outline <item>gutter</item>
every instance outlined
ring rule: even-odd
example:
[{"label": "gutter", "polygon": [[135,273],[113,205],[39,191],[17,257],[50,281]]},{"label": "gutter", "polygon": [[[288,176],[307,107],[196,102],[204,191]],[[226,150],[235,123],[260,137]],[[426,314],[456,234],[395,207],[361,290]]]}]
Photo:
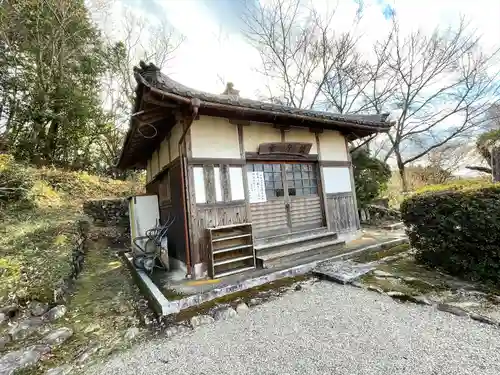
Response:
[{"label": "gutter", "polygon": [[200,100],[196,98],[193,98],[187,101],[189,101],[192,113],[187,125],[179,140],[178,149],[180,159],[181,175],[181,200],[184,205],[183,226],[185,242],[185,250],[187,274],[185,278],[192,278],[192,266],[191,261],[190,240],[188,226],[188,221],[187,217],[188,207],[186,199],[186,177],[187,179],[185,156],[182,152],[182,146],[186,136],[192,124],[197,117],[200,105]]},{"label": "gutter", "polygon": [[135,74],[137,80],[145,86],[147,90],[158,95],[162,98],[167,98],[178,102],[182,104],[191,104],[192,99],[196,99],[199,100],[199,108],[220,109],[224,109],[232,111],[238,111],[256,114],[267,115],[278,117],[284,117],[293,118],[304,121],[314,121],[329,124],[334,124],[342,127],[347,124],[351,127],[368,130],[376,130],[380,132],[389,131],[391,127],[395,122],[386,123],[382,122],[370,124],[364,123],[360,123],[354,120],[345,119],[344,121],[340,120],[326,119],[287,112],[278,112],[270,110],[250,108],[248,107],[216,103],[195,98],[190,98],[180,95],[164,91],[153,86],[139,74]]},{"label": "gutter", "polygon": [[282,112],[277,112],[269,110],[256,109],[252,108],[229,105],[210,102],[202,101],[201,104],[201,108],[215,109],[233,111],[237,110],[251,114],[257,114],[273,116],[276,118],[283,117],[291,118],[303,121],[301,122],[312,121],[328,124],[333,124],[343,128],[348,123],[350,128],[355,128],[363,130],[374,130],[377,132],[388,132],[394,123],[380,123],[380,125],[373,125],[359,124],[350,120],[341,121],[337,120],[319,118],[297,114]]}]

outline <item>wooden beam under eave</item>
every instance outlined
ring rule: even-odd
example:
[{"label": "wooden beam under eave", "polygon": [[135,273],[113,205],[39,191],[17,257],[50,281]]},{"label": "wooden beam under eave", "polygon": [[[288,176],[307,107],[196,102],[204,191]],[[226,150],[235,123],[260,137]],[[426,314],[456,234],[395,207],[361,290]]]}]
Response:
[{"label": "wooden beam under eave", "polygon": [[309,128],[309,131],[312,133],[316,134],[320,134],[324,132],[324,129],[318,128]]},{"label": "wooden beam under eave", "polygon": [[159,100],[152,96],[150,92],[149,92],[143,95],[143,101],[152,104],[162,107],[169,108],[178,108],[179,106],[180,105],[176,104],[166,101]]},{"label": "wooden beam under eave", "polygon": [[285,131],[289,131],[291,128],[291,126],[289,125],[277,124],[273,124],[273,128],[274,128]]},{"label": "wooden beam under eave", "polygon": [[170,117],[171,113],[167,112],[162,108],[162,110],[161,111],[146,113],[145,114],[136,116],[136,118],[139,122],[143,124],[146,123],[153,123],[160,120]]},{"label": "wooden beam under eave", "polygon": [[251,125],[251,121],[241,120],[229,119],[229,123],[236,125],[249,126]]}]

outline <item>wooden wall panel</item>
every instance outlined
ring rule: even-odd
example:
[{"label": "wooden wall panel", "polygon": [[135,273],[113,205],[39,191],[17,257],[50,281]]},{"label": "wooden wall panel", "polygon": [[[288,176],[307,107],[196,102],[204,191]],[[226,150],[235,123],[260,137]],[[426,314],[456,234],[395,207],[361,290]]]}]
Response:
[{"label": "wooden wall panel", "polygon": [[207,228],[235,224],[248,223],[246,205],[244,201],[237,203],[210,205],[197,205],[196,210],[196,217],[194,221],[192,229],[193,239],[192,245],[194,251],[198,252],[202,262],[208,262],[210,258],[206,227]]},{"label": "wooden wall panel", "polygon": [[289,231],[288,226],[288,220],[284,200],[280,199],[275,200],[270,200],[266,202],[250,204],[251,215],[254,237],[259,238],[286,233]]},{"label": "wooden wall panel", "polygon": [[318,196],[306,196],[302,197],[291,197],[290,211],[292,230],[293,231],[317,228],[323,227],[324,223],[323,211],[321,205],[321,198]]},{"label": "wooden wall panel", "polygon": [[331,231],[339,233],[353,232],[359,229],[358,224],[358,215],[355,202],[355,199],[352,193],[341,193],[339,194],[328,194],[327,199],[328,211],[329,215],[328,220],[330,221]]},{"label": "wooden wall panel", "polygon": [[[171,203],[168,205],[169,209],[164,209],[163,215],[170,213],[174,216],[174,221],[168,232],[169,246],[169,255],[174,257],[179,260],[186,262],[185,252],[186,240],[184,236],[184,209],[183,205],[180,180],[181,178],[181,168],[180,163],[177,163],[169,169],[170,177],[170,181]],[[167,216],[163,216],[161,220],[165,220]]]}]

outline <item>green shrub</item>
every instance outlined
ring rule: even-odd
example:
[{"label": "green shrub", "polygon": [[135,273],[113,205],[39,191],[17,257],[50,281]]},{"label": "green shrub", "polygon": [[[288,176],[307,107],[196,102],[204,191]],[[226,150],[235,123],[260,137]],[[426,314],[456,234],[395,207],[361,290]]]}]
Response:
[{"label": "green shrub", "polygon": [[11,155],[5,154],[0,154],[0,204],[21,203],[25,203],[30,201],[30,193],[34,183],[32,176],[20,165],[15,162]]},{"label": "green shrub", "polygon": [[358,207],[364,207],[372,202],[375,198],[379,197],[382,192],[386,190],[388,181],[391,177],[391,170],[387,164],[371,156],[367,150],[361,148],[351,153],[353,168],[354,181],[355,181],[356,196],[358,201]]},{"label": "green shrub", "polygon": [[475,189],[486,187],[494,186],[490,179],[478,178],[474,179],[459,179],[448,182],[449,183],[439,184],[427,185],[416,190],[415,193],[419,194],[428,192],[447,191],[459,191]]},{"label": "green shrub", "polygon": [[408,229],[408,233],[411,245],[417,250],[417,259],[423,263],[443,269],[451,274],[473,279],[480,279],[496,282],[500,281],[500,184],[490,186],[477,189],[469,189],[429,192],[421,194],[416,194],[406,199],[401,205],[402,218]]}]

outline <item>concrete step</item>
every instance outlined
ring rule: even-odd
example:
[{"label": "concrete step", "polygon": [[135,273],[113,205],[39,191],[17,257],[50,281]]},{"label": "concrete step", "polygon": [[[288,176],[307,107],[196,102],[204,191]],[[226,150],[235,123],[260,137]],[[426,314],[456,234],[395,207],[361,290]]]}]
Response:
[{"label": "concrete step", "polygon": [[289,233],[273,236],[262,238],[258,238],[254,240],[254,245],[258,246],[263,245],[280,242],[289,241],[303,237],[310,236],[319,235],[328,232],[327,227],[318,228],[297,232]]},{"label": "concrete step", "polygon": [[324,232],[309,234],[309,232],[301,232],[302,236],[289,239],[265,243],[255,244],[254,246],[256,253],[257,257],[271,254],[275,253],[279,253],[299,247],[313,245],[322,243],[326,241],[332,241],[338,239],[337,233],[331,232]]},{"label": "concrete step", "polygon": [[308,263],[309,261],[325,259],[339,254],[346,250],[344,249],[345,241],[336,239],[328,239],[321,242],[306,243],[301,246],[297,246],[276,252],[270,252],[266,254],[261,254],[257,255],[257,266],[264,268],[274,268],[282,266],[283,264],[294,263],[300,264],[303,263]]}]

